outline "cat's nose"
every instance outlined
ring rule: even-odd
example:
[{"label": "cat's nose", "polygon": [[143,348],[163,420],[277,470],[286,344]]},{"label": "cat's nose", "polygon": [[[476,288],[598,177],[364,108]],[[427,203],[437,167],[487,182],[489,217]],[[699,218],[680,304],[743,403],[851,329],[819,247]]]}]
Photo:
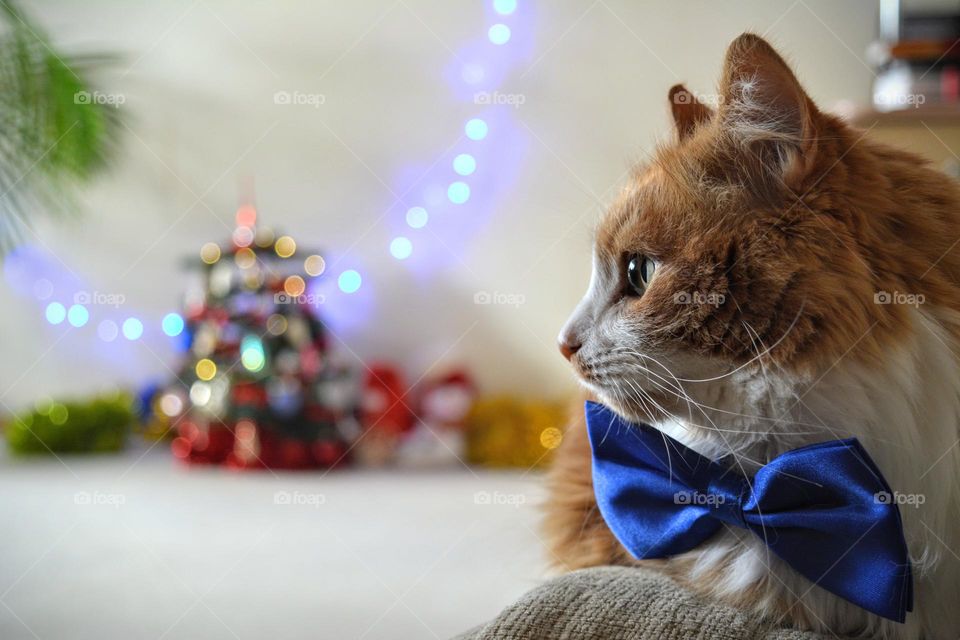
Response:
[{"label": "cat's nose", "polygon": [[572,357],[582,346],[581,342],[572,336],[564,334],[561,334],[558,341],[560,351],[565,358],[569,361]]}]

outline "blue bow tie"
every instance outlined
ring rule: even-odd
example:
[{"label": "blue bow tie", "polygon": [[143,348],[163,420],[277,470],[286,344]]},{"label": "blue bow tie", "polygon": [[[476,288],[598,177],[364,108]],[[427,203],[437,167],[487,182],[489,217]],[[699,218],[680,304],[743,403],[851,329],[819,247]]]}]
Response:
[{"label": "blue bow tie", "polygon": [[687,552],[708,539],[725,524],[752,530],[778,556],[805,577],[825,589],[877,615],[901,622],[912,608],[913,594],[911,569],[898,508],[889,497],[894,494],[857,439],[828,441],[790,451],[765,464],[750,480],[696,452],[652,427],[630,423],[601,404],[586,402],[586,421],[593,452],[593,484],[601,515],[618,540],[636,559],[661,558]]}]

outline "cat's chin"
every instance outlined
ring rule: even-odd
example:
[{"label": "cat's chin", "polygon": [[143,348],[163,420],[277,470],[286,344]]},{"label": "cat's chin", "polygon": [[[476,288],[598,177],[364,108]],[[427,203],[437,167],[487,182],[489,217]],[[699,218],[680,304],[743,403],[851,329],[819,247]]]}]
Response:
[{"label": "cat's chin", "polygon": [[610,391],[595,383],[580,378],[579,382],[591,398],[603,404],[625,419],[631,422],[651,425],[670,418],[667,414],[651,412],[649,404],[645,405],[636,401],[631,397],[623,398],[615,391]]}]

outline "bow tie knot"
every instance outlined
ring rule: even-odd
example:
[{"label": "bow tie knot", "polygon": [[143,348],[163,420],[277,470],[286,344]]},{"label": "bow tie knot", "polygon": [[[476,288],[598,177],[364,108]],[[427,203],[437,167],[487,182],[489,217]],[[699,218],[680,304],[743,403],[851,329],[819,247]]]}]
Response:
[{"label": "bow tie knot", "polygon": [[714,518],[730,525],[745,528],[749,528],[744,515],[743,504],[744,496],[749,489],[746,480],[734,473],[724,473],[711,478],[705,495],[707,503],[710,507]]},{"label": "bow tie knot", "polygon": [[897,504],[876,499],[877,494],[894,494],[876,466],[856,439],[830,441],[796,449],[774,458],[749,479],[723,464],[710,460],[650,426],[631,424],[601,404],[586,403],[587,426],[593,452],[593,482],[599,509],[610,529],[627,550],[637,558],[661,558],[689,551],[715,534],[725,524],[750,530],[784,561],[814,583],[878,615],[903,623],[913,601],[912,574]]}]

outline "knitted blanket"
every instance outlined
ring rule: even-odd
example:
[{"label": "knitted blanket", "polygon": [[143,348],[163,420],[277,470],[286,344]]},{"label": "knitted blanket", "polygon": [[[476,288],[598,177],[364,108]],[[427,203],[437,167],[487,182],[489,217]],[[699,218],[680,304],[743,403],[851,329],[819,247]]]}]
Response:
[{"label": "knitted blanket", "polygon": [[764,640],[826,640],[821,635],[789,629],[773,627],[771,623],[724,605],[709,602],[682,588],[665,576],[643,569],[610,566],[576,571],[551,580],[529,592],[490,622],[459,636],[455,640]]}]

